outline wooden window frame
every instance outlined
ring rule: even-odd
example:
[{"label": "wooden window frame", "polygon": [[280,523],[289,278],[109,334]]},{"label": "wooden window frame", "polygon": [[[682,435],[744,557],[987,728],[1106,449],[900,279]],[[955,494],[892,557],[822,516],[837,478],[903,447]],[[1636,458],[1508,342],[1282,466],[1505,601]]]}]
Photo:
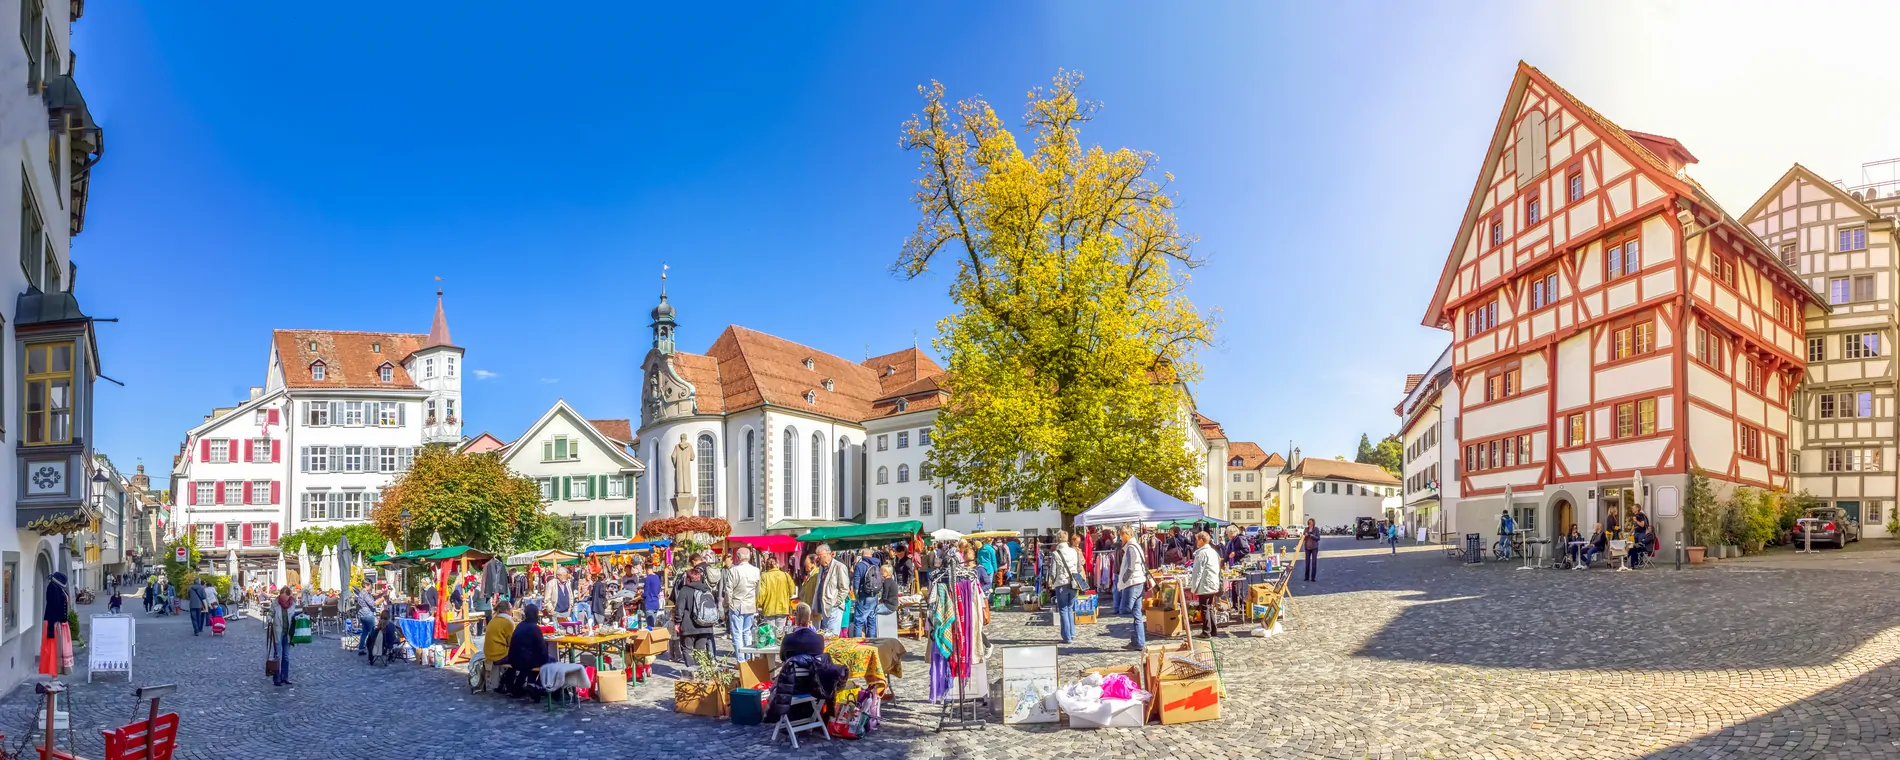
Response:
[{"label": "wooden window frame", "polygon": [[[1837,228],[1837,252],[1855,252],[1867,250],[1866,231],[1866,225],[1852,225]],[[1849,240],[1856,245],[1849,247]]]},{"label": "wooden window frame", "polygon": [[1726,361],[1724,354],[1728,337],[1718,329],[1711,329],[1707,324],[1698,324],[1694,333],[1695,339],[1693,357],[1697,362],[1717,371],[1724,371]]},{"label": "wooden window frame", "polygon": [[1567,415],[1566,448],[1575,448],[1585,446],[1589,444],[1588,429],[1589,412],[1575,412]]},{"label": "wooden window frame", "polygon": [[[1878,358],[1882,355],[1881,346],[1881,333],[1877,331],[1842,334],[1843,358],[1848,359],[1861,359]],[[1871,347],[1868,341],[1871,337]]]},{"label": "wooden window frame", "polygon": [[1534,187],[1525,193],[1524,202],[1524,212],[1527,225],[1533,225],[1543,221],[1545,217],[1541,201],[1541,194],[1538,188]]},{"label": "wooden window frame", "polygon": [[[1640,227],[1633,226],[1605,236],[1602,248],[1604,260],[1604,283],[1608,283],[1640,273],[1642,268],[1641,255]],[[1613,248],[1618,251],[1617,257],[1618,267],[1612,270],[1610,253]],[[1632,243],[1636,254],[1636,266],[1632,268],[1628,259]]]},{"label": "wooden window frame", "polygon": [[1860,303],[1878,300],[1877,282],[1873,274],[1856,274],[1850,276],[1850,289],[1851,303]]},{"label": "wooden window frame", "polygon": [[[25,360],[21,400],[24,432],[20,444],[27,446],[57,445],[72,443],[75,422],[78,418],[77,399],[77,367],[83,359],[74,340],[28,343],[24,348]],[[55,369],[53,363],[57,348],[65,348],[67,361],[64,369]],[[59,409],[52,408],[53,400],[62,395],[66,405]],[[58,426],[63,435],[54,436],[56,419],[63,414],[63,425]],[[55,394],[53,390],[63,384],[64,394]],[[37,399],[39,408],[34,408]]]},{"label": "wooden window frame", "polygon": [[1581,201],[1585,194],[1582,168],[1580,164],[1573,164],[1566,170],[1565,183],[1568,203],[1576,203]]},{"label": "wooden window frame", "polygon": [[1807,346],[1806,361],[1809,363],[1814,363],[1826,361],[1826,354],[1825,349],[1826,343],[1825,336],[1811,336],[1806,338]]},{"label": "wooden window frame", "polygon": [[1766,459],[1762,444],[1762,431],[1748,424],[1740,424],[1738,428],[1737,447],[1738,456],[1753,461],[1766,463]]},{"label": "wooden window frame", "polygon": [[1502,211],[1493,213],[1490,222],[1490,248],[1495,248],[1501,246],[1504,241],[1503,216]]}]

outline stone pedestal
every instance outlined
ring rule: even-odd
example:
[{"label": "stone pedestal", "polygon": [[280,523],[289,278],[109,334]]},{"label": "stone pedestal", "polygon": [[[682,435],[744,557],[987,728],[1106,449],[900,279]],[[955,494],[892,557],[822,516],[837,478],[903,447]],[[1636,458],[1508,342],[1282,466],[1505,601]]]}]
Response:
[{"label": "stone pedestal", "polygon": [[691,516],[696,514],[697,497],[693,496],[675,496],[671,499],[674,509],[674,516]]}]

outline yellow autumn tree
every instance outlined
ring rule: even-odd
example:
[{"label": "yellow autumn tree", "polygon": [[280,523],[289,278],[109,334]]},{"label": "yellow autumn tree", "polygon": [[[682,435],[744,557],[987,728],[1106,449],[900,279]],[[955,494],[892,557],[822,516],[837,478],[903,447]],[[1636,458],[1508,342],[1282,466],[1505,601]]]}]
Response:
[{"label": "yellow autumn tree", "polygon": [[1077,96],[1081,75],[1063,72],[1049,88],[1030,91],[1024,130],[1034,135],[1028,154],[987,102],[975,98],[947,104],[941,83],[919,88],[925,109],[905,123],[902,144],[920,157],[914,202],[922,216],[892,270],[911,279],[935,268],[953,275],[949,292],[959,311],[941,321],[935,345],[949,359],[949,403],[937,419],[930,459],[935,479],[958,485],[968,497],[985,501],[1008,497],[1023,505],[1054,505],[1070,515],[1098,501],[1131,475],[1184,499],[1199,481],[1200,464],[1187,446],[1189,420],[1183,388],[1200,373],[1192,354],[1212,340],[1212,318],[1197,311],[1183,294],[1188,270],[1198,265],[1174,219],[1173,199],[1151,153],[1083,145],[1080,130],[1100,107]]}]

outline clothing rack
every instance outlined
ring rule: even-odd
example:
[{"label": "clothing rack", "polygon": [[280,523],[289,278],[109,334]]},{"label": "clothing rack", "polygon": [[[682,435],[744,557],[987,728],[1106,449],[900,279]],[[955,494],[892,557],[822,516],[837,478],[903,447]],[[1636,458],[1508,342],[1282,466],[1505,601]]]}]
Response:
[{"label": "clothing rack", "polygon": [[[978,710],[979,704],[987,706],[987,697],[970,697],[968,686],[974,672],[973,659],[953,646],[948,658],[953,678],[956,682],[956,694],[954,698],[945,697],[941,702],[937,731],[941,732],[946,728],[968,728],[985,726],[985,722]],[[964,577],[970,574],[961,571],[960,563],[953,558],[939,570],[940,576],[932,582],[932,600],[939,594],[945,595],[959,622],[951,625],[961,625],[962,615],[981,615],[987,607],[987,599],[982,598],[982,585]],[[960,580],[968,582],[972,589],[970,596],[960,599],[957,593],[957,586]],[[968,642],[967,651],[975,653],[976,642]],[[936,646],[933,633],[929,645],[934,655]],[[958,659],[962,659],[961,675],[956,675]]]}]

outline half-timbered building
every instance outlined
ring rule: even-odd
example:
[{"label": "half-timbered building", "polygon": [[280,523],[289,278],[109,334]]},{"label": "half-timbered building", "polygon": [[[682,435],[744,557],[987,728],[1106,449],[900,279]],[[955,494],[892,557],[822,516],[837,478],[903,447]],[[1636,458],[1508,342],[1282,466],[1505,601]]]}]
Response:
[{"label": "half-timbered building", "polygon": [[1745,222],[1831,309],[1808,318],[1804,348],[1808,380],[1795,398],[1793,488],[1840,508],[1862,523],[1864,535],[1883,536],[1896,493],[1895,402],[1896,375],[1892,345],[1896,327],[1896,268],[1893,214],[1900,211],[1900,195],[1878,185],[1842,188],[1798,164],[1790,168],[1742,217]]},{"label": "half-timbered building", "polygon": [[1624,525],[1641,505],[1669,537],[1682,527],[1680,503],[1692,470],[1706,472],[1721,492],[1739,485],[1782,487],[1788,483],[1789,400],[1804,374],[1804,310],[1826,308],[1756,237],[1727,214],[1683,169],[1697,159],[1677,140],[1623,129],[1526,64],[1519,64],[1472,194],[1423,322],[1452,332],[1452,374],[1460,410],[1453,455],[1461,497],[1457,530],[1490,534],[1504,510],[1536,535],[1551,536],[1577,522],[1583,530],[1615,513]]}]

